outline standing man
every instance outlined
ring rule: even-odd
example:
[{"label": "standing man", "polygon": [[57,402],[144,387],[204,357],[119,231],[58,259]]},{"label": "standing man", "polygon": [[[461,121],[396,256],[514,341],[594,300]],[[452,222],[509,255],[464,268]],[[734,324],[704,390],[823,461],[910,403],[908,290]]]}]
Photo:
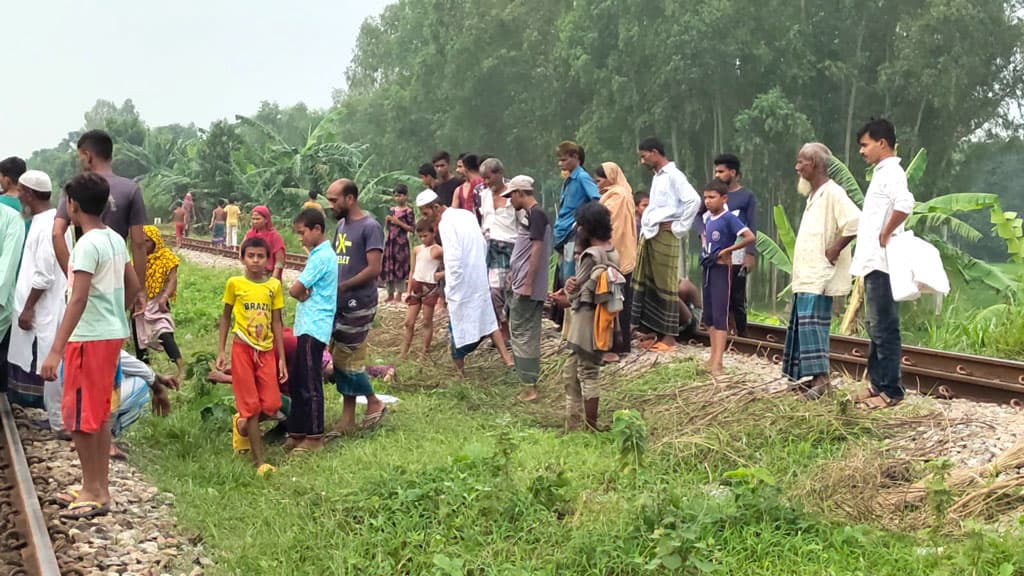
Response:
[{"label": "standing man", "polygon": [[681,239],[690,229],[701,203],[700,197],[674,162],[668,162],[662,142],[654,137],[643,140],[638,147],[640,162],[654,172],[649,196],[650,201],[641,218],[641,243],[632,281],[634,293],[631,322],[642,332],[647,333],[647,337],[641,345],[657,352],[671,352],[675,350],[679,324],[678,273]]},{"label": "standing man", "polygon": [[437,183],[437,174],[433,165],[429,163],[423,163],[418,170],[418,175],[424,188],[433,190]]},{"label": "standing man", "polygon": [[455,192],[463,183],[463,180],[454,176],[450,171],[450,155],[448,151],[442,150],[434,154],[432,159],[436,180],[432,188],[438,196],[442,204],[446,206],[451,206],[454,198]]},{"label": "standing man", "polygon": [[[142,192],[135,181],[114,174],[112,170],[113,141],[105,131],[91,129],[80,137],[77,144],[79,162],[83,172],[92,172],[103,176],[109,184],[109,200],[102,216],[103,223],[123,238],[130,241],[130,253],[137,279],[141,284],[145,282],[147,261],[146,236],[143,228],[146,223],[146,214]],[[62,270],[67,274],[69,255],[64,233],[69,229],[70,218],[68,214],[66,195],[61,195],[51,236],[56,256]],[[136,303],[140,311],[145,305],[145,293],[140,291]]]},{"label": "standing man", "polygon": [[509,299],[509,314],[512,352],[516,370],[525,388],[518,398],[523,401],[535,401],[538,395],[536,386],[540,373],[542,313],[548,290],[548,273],[552,240],[552,232],[547,215],[534,197],[532,177],[520,175],[512,178],[501,194],[511,202],[513,208],[526,214],[525,222],[517,219],[518,229],[508,274],[511,291]]},{"label": "standing man", "polygon": [[48,354],[65,310],[67,281],[58,264],[51,239],[51,233],[56,212],[51,205],[51,180],[45,173],[33,170],[23,173],[19,185],[22,204],[31,218],[29,232],[24,243],[24,253],[16,283],[9,355],[10,386],[15,400],[23,406],[43,407],[43,399],[54,395],[44,395],[44,387],[60,386],[57,382],[44,382],[39,372],[42,362]]},{"label": "standing man", "polygon": [[474,351],[485,337],[490,336],[507,367],[512,367],[514,363],[507,350],[492,307],[488,282],[486,260],[487,244],[474,215],[469,211],[449,208],[441,202],[437,194],[427,189],[418,195],[416,202],[423,217],[434,219],[443,251],[444,273],[444,288],[449,310],[449,325],[452,359],[460,376],[464,375],[464,359]]},{"label": "standing man", "polygon": [[507,182],[504,177],[504,166],[498,158],[490,158],[481,164],[481,173],[488,188],[481,196],[482,230],[488,243],[487,262],[489,283],[494,310],[503,334],[506,338],[510,337],[507,313],[507,278],[514,246],[517,237],[516,210],[506,194]]},{"label": "standing man", "polygon": [[797,383],[805,398],[818,399],[829,390],[829,335],[834,297],[849,294],[851,284],[850,269],[851,252],[847,247],[856,234],[861,213],[842,187],[828,177],[828,168],[832,153],[823,143],[806,143],[798,153],[795,168],[800,177],[811,185],[795,242],[792,271],[793,302],[783,358],[783,373]]},{"label": "standing man", "polygon": [[[756,237],[757,231],[755,224],[756,210],[756,199],[753,192],[742,186],[740,180],[742,175],[740,160],[734,154],[722,154],[713,159],[714,178],[724,183],[729,187],[727,210],[737,216]],[[732,252],[729,312],[738,336],[745,336],[747,325],[746,294],[747,276],[756,264],[756,242],[748,244],[744,250]],[[703,233],[703,215],[707,210],[703,203],[698,211],[697,225],[699,232]]]},{"label": "standing man", "polygon": [[0,162],[0,188],[4,192],[0,197],[0,203],[8,206],[20,212],[22,208],[19,199],[19,195],[18,182],[20,177],[26,170],[26,164],[24,160],[18,157],[8,157]]},{"label": "standing man", "polygon": [[874,166],[874,173],[865,197],[857,234],[857,243],[851,267],[851,274],[863,278],[867,311],[867,327],[870,338],[868,369],[871,386],[854,398],[871,410],[898,404],[905,397],[900,375],[901,341],[898,304],[893,298],[885,248],[893,235],[903,232],[905,220],[914,208],[915,200],[908,187],[906,175],[895,152],[896,136],[894,126],[886,119],[873,119],[857,132],[861,156],[867,164]]},{"label": "standing man", "polygon": [[226,240],[228,246],[233,248],[238,246],[238,234],[240,210],[233,200],[229,198],[225,208]]},{"label": "standing man", "polygon": [[554,247],[558,252],[558,273],[561,283],[575,274],[574,245],[575,211],[579,206],[588,202],[600,199],[600,193],[594,180],[584,168],[585,154],[583,147],[572,141],[563,141],[556,149],[559,169],[568,173],[562,185],[558,211],[554,229]]},{"label": "standing man", "polygon": [[191,227],[195,217],[195,209],[192,194],[189,190],[186,194],[183,201],[183,207],[185,212],[184,231],[184,236],[189,238],[191,231]]},{"label": "standing man", "polygon": [[378,425],[388,409],[375,394],[366,370],[367,340],[378,305],[377,281],[381,270],[384,241],[383,229],[370,213],[362,211],[358,202],[359,189],[355,183],[347,179],[338,179],[330,185],[325,194],[333,214],[338,222],[335,242],[338,270],[338,292],[331,347],[335,383],[338,391],[343,397],[343,410],[341,418],[334,428],[334,432],[344,434],[355,430],[356,397],[364,395],[367,399],[367,406],[360,428],[368,429]]},{"label": "standing man", "polygon": [[181,248],[182,242],[185,232],[186,212],[182,205],[178,203],[172,212],[172,216],[175,233],[175,243],[177,248]]},{"label": "standing man", "polygon": [[226,238],[226,213],[223,200],[219,200],[215,208],[212,213],[210,225],[213,246],[224,247]]},{"label": "standing man", "polygon": [[0,204],[0,393],[6,393],[8,378],[7,374],[8,370],[7,362],[10,339],[10,329],[12,322],[16,281],[25,235],[25,225],[20,212],[6,204]]}]

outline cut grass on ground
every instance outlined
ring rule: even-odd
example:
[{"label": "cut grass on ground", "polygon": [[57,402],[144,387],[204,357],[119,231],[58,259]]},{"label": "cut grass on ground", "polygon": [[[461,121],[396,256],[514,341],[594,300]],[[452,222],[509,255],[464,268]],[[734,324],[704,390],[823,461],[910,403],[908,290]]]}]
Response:
[{"label": "cut grass on ground", "polygon": [[[380,390],[402,398],[376,433],[339,440],[322,453],[289,458],[277,447],[268,454],[280,471],[268,479],[256,478],[248,460],[231,455],[228,425],[218,410],[205,420],[199,413],[216,391],[192,383],[177,397],[176,412],[166,419],[148,418],[130,438],[143,470],[161,489],[173,492],[180,526],[200,534],[222,574],[646,574],[650,573],[803,575],[840,574],[1020,574],[1024,556],[1013,534],[1001,538],[979,530],[956,536],[922,533],[900,534],[865,525],[850,525],[806,510],[822,508],[797,496],[824,463],[840,457],[850,446],[879,445],[871,419],[846,419],[835,405],[807,405],[784,399],[739,401],[705,423],[706,408],[692,392],[704,378],[692,362],[680,361],[606,384],[602,419],[610,422],[613,409],[640,408],[644,421],[618,414],[613,433],[559,435],[563,397],[557,371],[560,354],[548,360],[541,402],[526,407],[515,402],[516,381],[482,350],[471,359],[467,381],[455,381],[440,338],[433,356],[399,364],[399,381]],[[175,309],[178,335],[187,357],[213,350],[221,286],[231,271],[184,265],[181,272],[182,291]],[[372,338],[372,358],[391,362],[400,343],[395,312],[383,312]],[[338,414],[338,395],[327,386],[328,422]]]}]

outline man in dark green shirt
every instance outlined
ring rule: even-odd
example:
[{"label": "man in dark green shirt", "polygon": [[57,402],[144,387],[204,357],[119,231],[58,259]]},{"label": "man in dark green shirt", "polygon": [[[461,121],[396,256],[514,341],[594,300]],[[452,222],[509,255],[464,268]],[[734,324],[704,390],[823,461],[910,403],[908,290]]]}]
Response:
[{"label": "man in dark green shirt", "polygon": [[26,164],[23,159],[16,157],[8,157],[0,162],[0,187],[4,193],[0,197],[0,203],[10,207],[21,213],[22,207],[18,197],[18,181],[21,176],[26,170]]}]

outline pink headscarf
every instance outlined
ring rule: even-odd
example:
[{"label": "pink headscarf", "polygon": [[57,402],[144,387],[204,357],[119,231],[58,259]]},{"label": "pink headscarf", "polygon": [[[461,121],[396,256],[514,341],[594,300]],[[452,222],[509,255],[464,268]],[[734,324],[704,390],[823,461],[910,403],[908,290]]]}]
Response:
[{"label": "pink headscarf", "polygon": [[269,209],[265,206],[260,205],[253,208],[252,212],[258,214],[264,218],[266,222],[266,226],[263,230],[257,231],[252,228],[246,233],[245,239],[256,237],[261,238],[269,244],[270,252],[267,262],[267,271],[273,275],[276,262],[276,254],[285,250],[285,246],[283,240],[274,227]]}]

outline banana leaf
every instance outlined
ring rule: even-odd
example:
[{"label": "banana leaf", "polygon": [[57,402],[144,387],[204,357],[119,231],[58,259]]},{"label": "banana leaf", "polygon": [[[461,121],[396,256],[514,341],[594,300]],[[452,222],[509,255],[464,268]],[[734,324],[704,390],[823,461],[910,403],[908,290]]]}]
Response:
[{"label": "banana leaf", "polygon": [[830,160],[828,171],[828,176],[843,188],[852,201],[860,207],[862,207],[864,198],[863,192],[858,182],[844,163],[834,156]]},{"label": "banana leaf", "polygon": [[906,175],[908,182],[908,186],[911,190],[915,189],[922,179],[928,164],[928,157],[926,149],[921,148],[917,153],[908,166],[906,170]]},{"label": "banana leaf", "polygon": [[792,263],[791,259],[778,244],[763,232],[758,232],[756,238],[756,245],[758,252],[762,258],[766,259],[778,269],[788,274],[792,274]]},{"label": "banana leaf", "polygon": [[795,249],[795,234],[782,205],[776,205],[773,210],[773,215],[774,219],[782,246],[784,248],[789,259],[792,260]]}]

